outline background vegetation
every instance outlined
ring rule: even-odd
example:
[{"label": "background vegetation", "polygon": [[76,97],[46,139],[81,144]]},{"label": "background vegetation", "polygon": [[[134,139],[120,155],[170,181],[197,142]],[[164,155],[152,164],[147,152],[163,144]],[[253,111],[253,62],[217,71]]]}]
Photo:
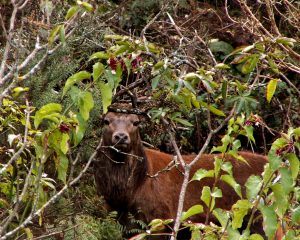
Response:
[{"label": "background vegetation", "polygon": [[[123,239],[122,235],[137,234],[136,239],[141,239],[150,233],[145,229],[160,230],[165,221],[158,220],[149,226],[133,218],[139,229],[126,229],[117,222],[116,214],[105,211],[101,197],[96,194],[93,179],[92,161],[101,135],[101,116],[112,102],[131,102],[130,96],[134,96],[140,109],[148,112],[151,118],[142,129],[143,138],[149,145],[174,154],[174,146],[178,147],[181,153],[197,153],[207,145],[206,153],[211,151],[228,153],[239,158],[237,151],[242,149],[267,154],[270,162],[266,167],[263,176],[251,177],[247,183],[247,197],[238,201],[231,211],[226,212],[213,207],[214,198],[222,197],[218,189],[205,189],[200,196],[220,222],[220,226],[187,224],[193,231],[193,239],[262,239],[257,235],[250,235],[248,228],[243,232],[238,231],[247,212],[253,216],[256,211],[264,220],[264,227],[267,238],[272,239],[277,228],[281,226],[286,239],[296,239],[299,235],[300,214],[299,161],[300,139],[300,44],[300,5],[297,1],[283,0],[246,1],[242,0],[209,1],[179,0],[84,1],[28,0],[1,0],[0,5],[0,177],[0,239]],[[222,179],[219,170],[228,168],[228,163],[217,160],[213,172],[200,171],[194,180],[214,176],[217,180]],[[198,206],[183,214],[184,221],[194,214],[201,212],[202,208]],[[223,178],[239,193],[238,188],[229,170],[227,176]],[[169,130],[163,122],[169,123]]]}]

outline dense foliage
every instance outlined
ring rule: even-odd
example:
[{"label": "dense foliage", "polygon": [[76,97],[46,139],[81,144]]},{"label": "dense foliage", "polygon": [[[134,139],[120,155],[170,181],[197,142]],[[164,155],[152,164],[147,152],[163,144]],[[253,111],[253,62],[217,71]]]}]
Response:
[{"label": "dense foliage", "polygon": [[92,174],[92,162],[99,145],[101,130],[100,116],[114,102],[135,102],[141,111],[147,112],[151,119],[147,128],[142,129],[143,139],[152,145],[166,151],[178,154],[174,149],[179,149],[183,152],[216,152],[230,154],[241,161],[245,161],[237,152],[242,149],[263,153],[268,156],[269,161],[262,176],[251,176],[246,183],[246,195],[242,197],[241,186],[234,180],[231,163],[216,157],[213,171],[199,169],[191,179],[196,182],[208,177],[228,183],[241,198],[228,212],[214,207],[215,200],[222,197],[221,189],[205,187],[199,195],[207,209],[206,215],[214,214],[221,226],[206,223],[196,224],[188,221],[189,217],[203,212],[205,206],[196,205],[185,212],[178,211],[179,219],[173,220],[192,230],[192,239],[263,239],[259,234],[251,234],[249,229],[255,218],[263,218],[265,234],[268,239],[272,239],[279,228],[286,239],[295,239],[300,236],[299,228],[300,220],[299,156],[300,148],[300,44],[300,4],[294,1],[284,0],[245,1],[241,0],[223,1],[137,1],[64,1],[44,0],[38,1],[0,1],[0,59],[0,239],[49,238],[53,236],[63,239],[120,239],[127,235],[137,234],[134,239],[142,239],[151,234],[160,234],[172,220],[155,219],[148,225],[132,217],[131,221],[137,228],[127,229],[119,224],[115,213],[106,213],[102,199],[95,192]]}]

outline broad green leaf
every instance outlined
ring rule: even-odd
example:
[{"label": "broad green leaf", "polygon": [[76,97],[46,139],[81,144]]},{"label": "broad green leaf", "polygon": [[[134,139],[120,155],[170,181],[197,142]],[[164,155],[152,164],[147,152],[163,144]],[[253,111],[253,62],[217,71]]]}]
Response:
[{"label": "broad green leaf", "polygon": [[293,189],[294,184],[291,171],[287,168],[283,168],[283,167],[279,169],[279,170],[281,177],[281,182],[284,190],[286,194],[289,194]]},{"label": "broad green leaf", "polygon": [[262,186],[262,181],[261,177],[257,176],[251,175],[247,180],[245,184],[246,188],[246,195],[248,200],[252,201],[258,197],[258,194]]},{"label": "broad green leaf", "polygon": [[195,172],[195,173],[192,179],[190,180],[192,181],[196,180],[199,181],[204,178],[208,177],[213,178],[214,176],[214,172],[213,170],[199,169]]},{"label": "broad green leaf", "polygon": [[253,134],[253,130],[254,130],[253,126],[244,126],[244,130],[245,128],[247,138],[250,139],[254,144],[255,142],[255,140]]},{"label": "broad green leaf", "polygon": [[235,180],[233,177],[234,176],[228,175],[222,175],[220,178],[220,179],[228,184],[233,188],[240,198],[242,198],[241,187]]},{"label": "broad green leaf", "polygon": [[214,199],[211,199],[211,194],[210,187],[206,186],[204,186],[202,190],[201,199],[206,205],[208,208],[210,204],[211,201],[211,209],[214,205]]},{"label": "broad green leaf", "polygon": [[213,53],[220,53],[220,52],[224,54],[224,55],[228,55],[229,54],[233,51],[233,47],[228,43],[223,41],[211,40],[208,45],[210,49]]},{"label": "broad green leaf", "polygon": [[221,169],[226,172],[230,175],[232,176],[232,170],[233,166],[232,168],[232,163],[228,161],[224,162],[223,163],[221,166]]},{"label": "broad green leaf", "polygon": [[91,110],[94,106],[94,102],[93,97],[91,93],[86,91],[84,91],[80,94],[79,103],[79,107],[80,113],[84,120],[87,121],[89,118],[89,114]]},{"label": "broad green leaf", "polygon": [[218,116],[225,117],[226,116],[224,112],[218,109],[211,105],[209,105],[208,108],[211,112]]},{"label": "broad green leaf", "polygon": [[277,229],[277,219],[275,211],[273,206],[261,206],[260,209],[261,213],[262,211],[263,218],[263,222],[265,234],[267,235],[268,239],[272,239],[274,236]]},{"label": "broad green leaf", "polygon": [[294,153],[290,153],[286,155],[286,157],[288,160],[290,164],[290,168],[293,180],[296,180],[298,176],[299,172],[299,168],[300,166],[298,157]]},{"label": "broad green leaf", "polygon": [[247,200],[238,200],[232,207],[233,216],[232,225],[233,229],[237,229],[241,227],[243,222],[243,218],[247,215],[249,210],[250,210],[252,206],[250,202]]},{"label": "broad green leaf", "polygon": [[46,105],[45,105],[38,110],[35,115],[34,120],[34,124],[36,129],[37,129],[41,122],[45,119],[51,120],[57,123],[60,116],[60,112],[62,111],[62,108],[60,104],[54,103],[50,103]]},{"label": "broad green leaf", "polygon": [[105,69],[104,68],[103,64],[99,62],[98,62],[94,64],[93,67],[93,80],[96,81],[99,79],[99,78],[103,73]]},{"label": "broad green leaf", "polygon": [[100,52],[97,52],[91,55],[89,59],[89,60],[98,59],[102,59],[107,60],[109,59],[109,55],[103,51],[98,51]]},{"label": "broad green leaf", "polygon": [[211,194],[212,197],[217,198],[221,198],[222,197],[222,193],[221,189],[220,189],[216,187],[212,193]]},{"label": "broad green leaf", "polygon": [[87,127],[87,123],[83,118],[81,115],[82,114],[77,114],[76,117],[78,121],[78,125],[76,127],[74,135],[74,146],[76,146],[80,143],[84,136],[85,131]]},{"label": "broad green leaf", "polygon": [[58,173],[58,179],[59,179],[65,183],[66,183],[66,178],[69,162],[69,161],[66,155],[61,152],[59,152],[57,161],[58,161],[56,166]]},{"label": "broad green leaf", "polygon": [[85,79],[90,79],[91,75],[89,72],[85,71],[81,71],[77,73],[68,78],[65,85],[63,89],[63,95],[65,95],[68,90],[75,84],[80,82],[81,81]]},{"label": "broad green leaf", "polygon": [[63,25],[59,25],[55,27],[54,27],[52,31],[50,32],[48,40],[49,44],[52,45],[53,41],[54,43],[55,38],[58,34]]},{"label": "broad green leaf", "polygon": [[251,73],[255,68],[259,60],[259,55],[257,54],[252,54],[246,61],[243,65],[241,71],[242,69],[242,73],[247,74]]},{"label": "broad green leaf", "polygon": [[268,158],[270,166],[273,171],[276,171],[280,166],[282,162],[282,161],[281,157],[277,155],[275,150],[271,149],[268,154]]},{"label": "broad green leaf", "polygon": [[299,227],[300,223],[300,206],[296,207],[298,208],[292,210],[292,221],[294,225],[298,225]]},{"label": "broad green leaf", "polygon": [[203,206],[201,205],[194,205],[185,212],[183,212],[181,219],[181,221],[185,221],[188,218],[197,214],[203,213]]},{"label": "broad green leaf", "polygon": [[270,102],[276,90],[277,84],[280,80],[278,79],[271,79],[268,84],[267,86],[266,95],[267,101]]},{"label": "broad green leaf", "polygon": [[63,154],[66,154],[68,152],[69,148],[69,142],[68,144],[69,139],[70,139],[68,134],[64,133],[62,133],[61,141],[60,144],[60,148]]},{"label": "broad green leaf", "polygon": [[283,217],[287,209],[289,204],[288,200],[288,196],[285,191],[282,185],[283,184],[277,183],[272,186],[271,187],[272,190],[275,198],[274,204],[274,208],[278,216],[281,218]]},{"label": "broad green leaf", "polygon": [[108,108],[109,104],[110,105],[112,101],[112,90],[109,85],[110,84],[106,83],[100,82],[99,84],[101,95],[102,101],[103,113],[105,114],[107,112]]},{"label": "broad green leaf", "polygon": [[155,232],[160,231],[164,229],[165,229],[165,225],[167,225],[173,221],[174,220],[169,219],[165,220],[159,219],[153,219],[149,224],[149,225],[151,228],[151,232]]},{"label": "broad green leaf", "polygon": [[79,8],[78,6],[72,6],[68,11],[65,17],[66,20],[69,20],[71,18],[78,12]]},{"label": "broad green leaf", "polygon": [[213,210],[213,214],[217,219],[223,228],[225,228],[228,224],[229,218],[229,216],[230,218],[229,213],[222,209],[218,208],[217,208]]}]

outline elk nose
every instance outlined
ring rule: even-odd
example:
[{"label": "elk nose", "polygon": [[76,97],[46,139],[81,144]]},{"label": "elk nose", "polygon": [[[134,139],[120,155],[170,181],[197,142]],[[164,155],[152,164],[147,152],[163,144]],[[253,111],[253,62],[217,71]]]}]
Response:
[{"label": "elk nose", "polygon": [[114,143],[124,144],[125,142],[127,145],[129,138],[128,134],[127,134],[123,132],[118,132],[114,134],[113,137]]}]

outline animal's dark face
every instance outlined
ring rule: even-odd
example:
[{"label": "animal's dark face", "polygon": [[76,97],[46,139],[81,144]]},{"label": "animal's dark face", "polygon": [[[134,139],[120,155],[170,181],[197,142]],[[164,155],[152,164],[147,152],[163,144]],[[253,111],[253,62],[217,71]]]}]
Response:
[{"label": "animal's dark face", "polygon": [[140,120],[138,116],[134,114],[126,114],[122,113],[108,112],[104,118],[103,142],[105,146],[113,146],[118,149],[122,151],[127,153],[131,151],[132,147],[140,141],[139,132],[138,126],[140,122]]}]

